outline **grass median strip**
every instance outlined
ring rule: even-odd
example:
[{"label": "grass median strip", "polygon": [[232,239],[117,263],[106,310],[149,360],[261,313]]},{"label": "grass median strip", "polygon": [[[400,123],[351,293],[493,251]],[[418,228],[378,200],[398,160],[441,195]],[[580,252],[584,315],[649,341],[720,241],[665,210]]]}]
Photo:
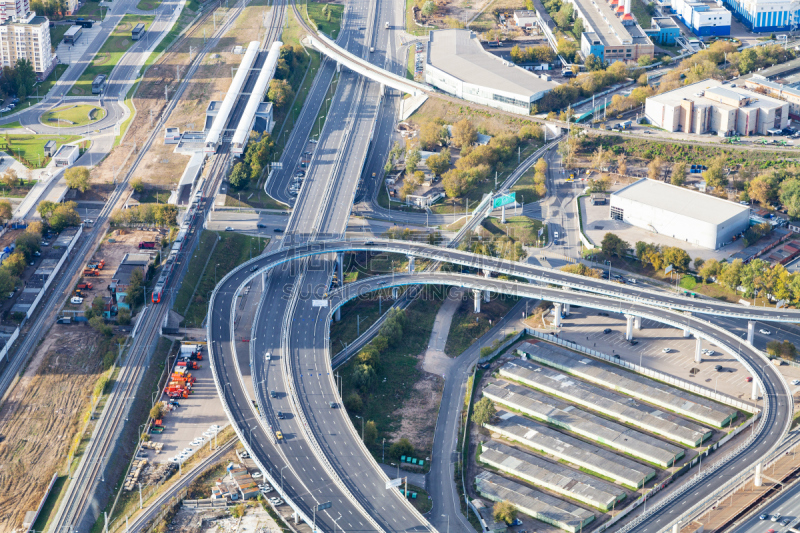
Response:
[{"label": "grass median strip", "polygon": [[153,16],[133,15],[124,15],[108,38],[71,89],[69,95],[74,96],[90,95],[92,81],[99,75],[104,75],[108,77],[117,64],[134,43],[131,37],[131,30],[139,23],[145,23],[145,31],[149,31],[154,18]]}]

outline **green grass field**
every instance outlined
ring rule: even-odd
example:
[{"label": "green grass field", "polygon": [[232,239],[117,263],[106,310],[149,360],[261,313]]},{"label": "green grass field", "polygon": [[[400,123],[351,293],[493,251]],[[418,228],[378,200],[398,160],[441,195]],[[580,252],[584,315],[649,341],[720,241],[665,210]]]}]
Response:
[{"label": "green grass field", "polygon": [[58,24],[53,26],[49,28],[50,34],[52,47],[55,49],[61,41],[63,37],[66,32],[71,26],[70,24]]},{"label": "green grass field", "polygon": [[154,20],[154,16],[125,15],[98,52],[79,79],[74,83],[69,95],[74,96],[80,96],[91,95],[91,85],[96,76],[103,74],[108,76],[125,53],[134,43],[131,38],[131,30],[139,23],[144,23],[147,31]]},{"label": "green grass field", "polygon": [[72,15],[64,18],[69,20],[73,20],[80,17],[89,18],[96,20],[102,20],[105,16],[107,9],[106,7],[100,5],[99,0],[89,0],[83,4],[79,10]]},{"label": "green grass field", "polygon": [[83,126],[102,119],[106,116],[106,111],[102,108],[97,106],[84,104],[76,105],[68,104],[56,108],[42,115],[42,121],[49,125],[53,125],[57,127],[74,126]]},{"label": "green grass field", "polygon": [[12,152],[15,157],[21,157],[28,161],[29,168],[39,168],[47,163],[44,154],[44,145],[51,140],[56,140],[58,148],[64,144],[73,142],[81,138],[81,136],[75,135],[36,135],[14,134],[0,135],[0,149],[8,152]]},{"label": "green grass field", "polygon": [[489,231],[495,236],[507,235],[515,241],[519,241],[526,245],[535,244],[538,240],[538,231],[543,225],[542,221],[535,220],[525,216],[510,216],[514,209],[507,209],[506,224],[502,224],[499,218],[491,217],[484,220],[482,226]]},{"label": "green grass field", "polygon": [[66,64],[58,64],[48,77],[42,82],[36,85],[35,94],[38,92],[38,96],[43,97],[49,92],[67,69],[70,66]]},{"label": "green grass field", "polygon": [[138,4],[137,3],[137,8],[141,10],[149,11],[157,9],[161,5],[161,0],[140,0]]},{"label": "green grass field", "polygon": [[[317,26],[318,30],[332,39],[336,39],[340,30],[342,17],[344,6],[340,4],[331,4],[316,2],[307,2],[307,8],[308,16]],[[328,14],[323,14],[323,9],[326,5]]]},{"label": "green grass field", "polygon": [[0,125],[0,129],[15,129],[20,128],[22,127],[20,122],[19,121],[15,121],[15,122],[8,123],[6,124]]},{"label": "green grass field", "polygon": [[[198,251],[202,249],[202,238],[207,233],[218,235],[220,239],[215,248],[205,269],[201,274],[197,289],[184,318],[185,327],[200,327],[207,313],[209,297],[217,282],[234,268],[261,252],[270,240],[259,237],[251,237],[232,232],[214,232],[204,231]],[[191,280],[198,278],[187,275],[184,280],[184,285],[191,285]],[[201,256],[197,258],[202,265],[206,260]],[[176,308],[177,312],[183,312],[182,308]],[[180,300],[176,299],[176,304]]]}]

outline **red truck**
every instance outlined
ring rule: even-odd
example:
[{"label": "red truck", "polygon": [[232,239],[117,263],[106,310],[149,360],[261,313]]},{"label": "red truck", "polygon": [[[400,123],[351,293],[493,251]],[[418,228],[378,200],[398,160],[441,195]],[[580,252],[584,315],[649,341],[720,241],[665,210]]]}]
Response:
[{"label": "red truck", "polygon": [[143,241],[139,243],[139,249],[154,249],[156,246],[156,242],[154,241]]},{"label": "red truck", "polygon": [[89,282],[82,282],[77,285],[77,289],[83,289],[90,290],[93,288],[93,284]]},{"label": "red truck", "polygon": [[99,272],[97,269],[93,268],[88,268],[84,269],[83,274],[85,276],[99,276]]},{"label": "red truck", "polygon": [[199,365],[194,361],[187,361],[183,360],[185,361],[179,361],[176,366],[181,367],[186,367],[194,370],[199,369]]}]

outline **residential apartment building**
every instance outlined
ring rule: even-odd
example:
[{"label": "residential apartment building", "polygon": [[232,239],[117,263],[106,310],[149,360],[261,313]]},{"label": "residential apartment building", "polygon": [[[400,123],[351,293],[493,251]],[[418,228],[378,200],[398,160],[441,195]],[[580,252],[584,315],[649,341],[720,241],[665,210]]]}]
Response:
[{"label": "residential apartment building", "polygon": [[49,21],[46,17],[38,16],[34,13],[30,13],[24,18],[9,19],[0,25],[0,60],[3,66],[13,66],[18,59],[26,59],[30,61],[39,80],[46,78],[55,66],[55,57],[52,53],[49,29]]},{"label": "residential apartment building", "polygon": [[21,19],[25,19],[30,11],[30,4],[29,0],[0,0],[0,24],[5,22],[14,18]]}]

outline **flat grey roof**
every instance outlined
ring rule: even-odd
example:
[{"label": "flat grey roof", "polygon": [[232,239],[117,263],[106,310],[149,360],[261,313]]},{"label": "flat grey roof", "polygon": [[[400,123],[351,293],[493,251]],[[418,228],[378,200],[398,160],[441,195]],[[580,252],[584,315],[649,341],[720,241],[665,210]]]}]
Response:
[{"label": "flat grey roof", "polygon": [[615,418],[623,422],[648,430],[689,446],[698,446],[706,439],[712,437],[712,431],[698,424],[613,391],[604,389],[592,384],[583,382],[556,370],[539,366],[525,360],[514,360],[507,363],[499,369],[500,376],[521,382],[532,387],[557,396]]},{"label": "flat grey roof", "polygon": [[798,58],[793,60],[766,68],[751,74],[751,77],[756,78],[762,78],[771,79],[782,75],[786,75],[800,70],[800,58]]},{"label": "flat grey roof", "polygon": [[596,507],[607,510],[612,508],[614,504],[625,497],[626,493],[621,487],[560,464],[514,448],[495,440],[482,443],[481,461],[499,470],[520,478],[533,484]]},{"label": "flat grey roof", "polygon": [[548,91],[558,86],[556,82],[546,81],[534,74],[503,60],[484,50],[473,33],[469,30],[449,29],[430,32],[427,60],[429,64],[465,82],[499,91],[520,94],[530,98],[544,91]]},{"label": "flat grey roof", "polygon": [[525,342],[519,346],[518,350],[538,362],[559,369],[595,383],[685,415],[702,422],[711,424],[717,427],[723,427],[735,418],[737,410],[713,401],[647,378],[638,374],[617,367],[611,364],[606,364],[574,352],[542,342],[533,343]]},{"label": "flat grey roof", "polygon": [[511,480],[509,480],[491,472],[486,471],[476,476],[477,490],[485,497],[493,501],[503,501],[508,500],[524,513],[548,523],[556,525],[571,532],[578,532],[595,518],[593,513],[576,505],[559,499]]},{"label": "flat grey roof", "polygon": [[586,438],[603,444],[609,447],[667,468],[684,455],[683,448],[664,442],[644,433],[582,410],[560,400],[528,388],[505,381],[496,380],[489,383],[483,390],[483,395],[498,403],[539,420],[552,424]]},{"label": "flat grey roof", "polygon": [[744,212],[749,213],[749,207],[699,192],[658,181],[643,178],[611,194],[612,203],[615,197],[623,198],[648,206],[660,209],[710,224],[721,225]]},{"label": "flat grey roof", "polygon": [[534,450],[540,451],[615,480],[630,487],[639,488],[656,473],[653,468],[594,445],[564,434],[556,430],[519,415],[498,409],[497,420],[486,424],[486,428],[507,438],[518,442]]},{"label": "flat grey roof", "polygon": [[572,0],[587,17],[591,32],[595,33],[602,41],[604,45],[620,46],[635,44],[639,41],[651,42],[637,24],[627,26],[623,24],[606,0]]},{"label": "flat grey roof", "polygon": [[[687,100],[694,102],[695,106],[711,106],[727,110],[741,109],[746,110],[778,108],[788,104],[780,100],[747,89],[744,85],[738,86],[709,78],[692,84],[683,86],[656,96],[648,97],[648,99],[666,105],[677,107]],[[749,97],[751,100],[749,104],[737,107],[705,98],[705,96],[699,96],[700,93],[721,87],[739,96]]]}]

